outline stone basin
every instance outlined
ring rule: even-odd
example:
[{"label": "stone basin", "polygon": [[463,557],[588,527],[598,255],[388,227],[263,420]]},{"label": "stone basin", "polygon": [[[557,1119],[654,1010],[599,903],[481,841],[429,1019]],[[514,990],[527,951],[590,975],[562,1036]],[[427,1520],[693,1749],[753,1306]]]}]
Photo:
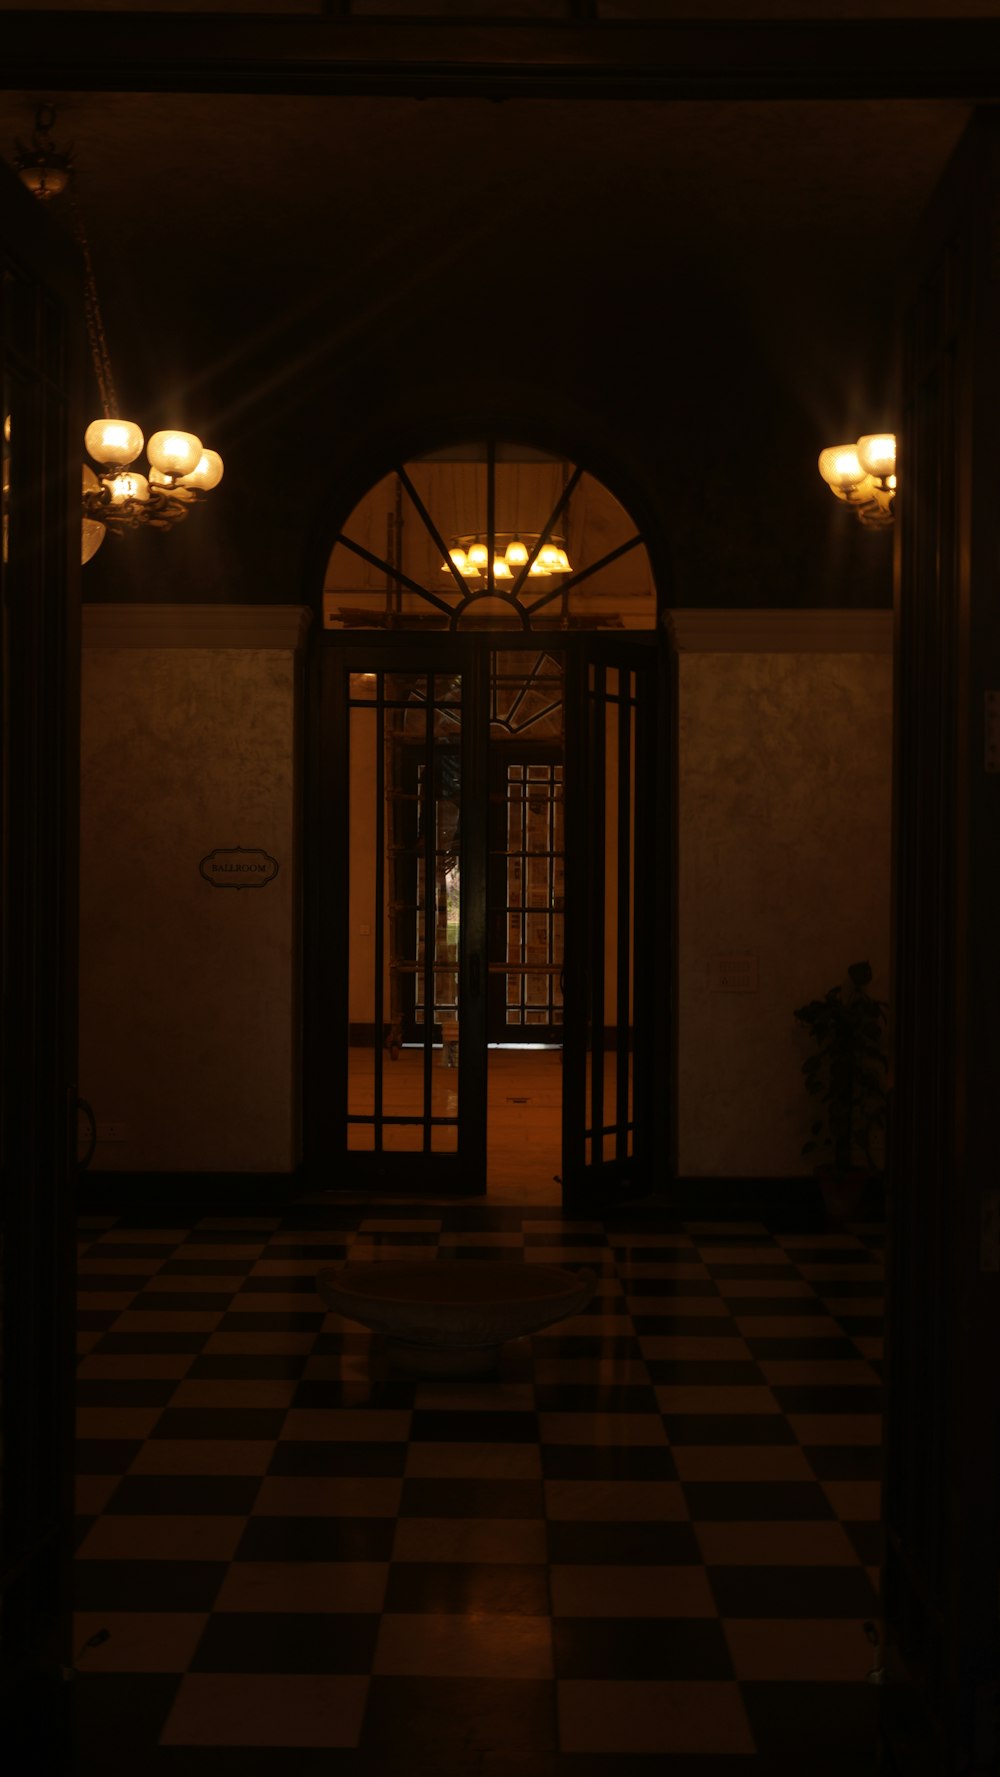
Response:
[{"label": "stone basin", "polygon": [[328,1307],[386,1337],[388,1360],[411,1373],[428,1376],[460,1376],[481,1374],[495,1368],[504,1342],[542,1329],[582,1310],[593,1297],[598,1283],[593,1270],[575,1272],[562,1267],[514,1261],[369,1261],[321,1269],[317,1275],[317,1292]]}]

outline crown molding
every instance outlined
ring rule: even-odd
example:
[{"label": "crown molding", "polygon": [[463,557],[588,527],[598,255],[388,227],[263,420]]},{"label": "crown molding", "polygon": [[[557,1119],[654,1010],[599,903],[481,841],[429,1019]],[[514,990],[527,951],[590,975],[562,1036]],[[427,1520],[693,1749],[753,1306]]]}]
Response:
[{"label": "crown molding", "polygon": [[82,637],[84,647],[222,649],[256,649],[298,652],[302,647],[313,615],[310,607],[286,605],[201,605],[172,603],[137,605],[104,603],[82,606]]},{"label": "crown molding", "polygon": [[682,653],[730,652],[743,653],[892,653],[893,612],[881,609],[686,609],[674,609],[667,614],[667,626],[676,649]]}]

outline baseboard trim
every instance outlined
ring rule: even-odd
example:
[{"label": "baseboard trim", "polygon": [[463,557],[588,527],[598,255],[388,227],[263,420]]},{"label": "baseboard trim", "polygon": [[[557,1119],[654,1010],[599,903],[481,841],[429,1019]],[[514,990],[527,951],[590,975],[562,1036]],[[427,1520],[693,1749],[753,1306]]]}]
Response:
[{"label": "baseboard trim", "polygon": [[[678,1176],[667,1189],[671,1204],[685,1219],[725,1220],[782,1218],[789,1217],[824,1224],[827,1220],[820,1184],[813,1174],[775,1178],[744,1176],[710,1177]],[[885,1212],[883,1181],[872,1181],[867,1187],[858,1219],[880,1219]]]},{"label": "baseboard trim", "polygon": [[276,1213],[309,1188],[301,1166],[293,1172],[175,1172],[105,1171],[89,1169],[78,1176],[77,1209],[80,1214],[131,1214],[149,1209],[185,1209],[197,1215],[251,1213],[256,1210]]}]

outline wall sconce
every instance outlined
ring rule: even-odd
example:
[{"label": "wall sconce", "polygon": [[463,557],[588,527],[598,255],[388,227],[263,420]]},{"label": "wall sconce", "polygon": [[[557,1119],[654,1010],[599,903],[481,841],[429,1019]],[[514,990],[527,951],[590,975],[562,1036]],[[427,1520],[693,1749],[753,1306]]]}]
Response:
[{"label": "wall sconce", "polygon": [[893,524],[896,486],[896,440],[894,434],[880,433],[861,436],[856,443],[828,447],[821,452],[818,460],[819,472],[837,498],[854,507],[860,522],[868,528],[884,528]]}]

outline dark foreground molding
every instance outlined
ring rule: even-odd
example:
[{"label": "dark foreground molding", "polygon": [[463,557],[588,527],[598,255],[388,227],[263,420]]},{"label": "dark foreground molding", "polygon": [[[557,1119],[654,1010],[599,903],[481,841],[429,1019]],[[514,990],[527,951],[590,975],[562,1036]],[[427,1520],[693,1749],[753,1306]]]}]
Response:
[{"label": "dark foreground molding", "polygon": [[2,14],[4,86],[54,93],[73,90],[317,94],[352,96],[581,99],[708,99],[951,98],[984,101],[1000,97],[1000,21],[980,18],[710,21],[425,19],[154,13],[78,12],[21,9]]}]

